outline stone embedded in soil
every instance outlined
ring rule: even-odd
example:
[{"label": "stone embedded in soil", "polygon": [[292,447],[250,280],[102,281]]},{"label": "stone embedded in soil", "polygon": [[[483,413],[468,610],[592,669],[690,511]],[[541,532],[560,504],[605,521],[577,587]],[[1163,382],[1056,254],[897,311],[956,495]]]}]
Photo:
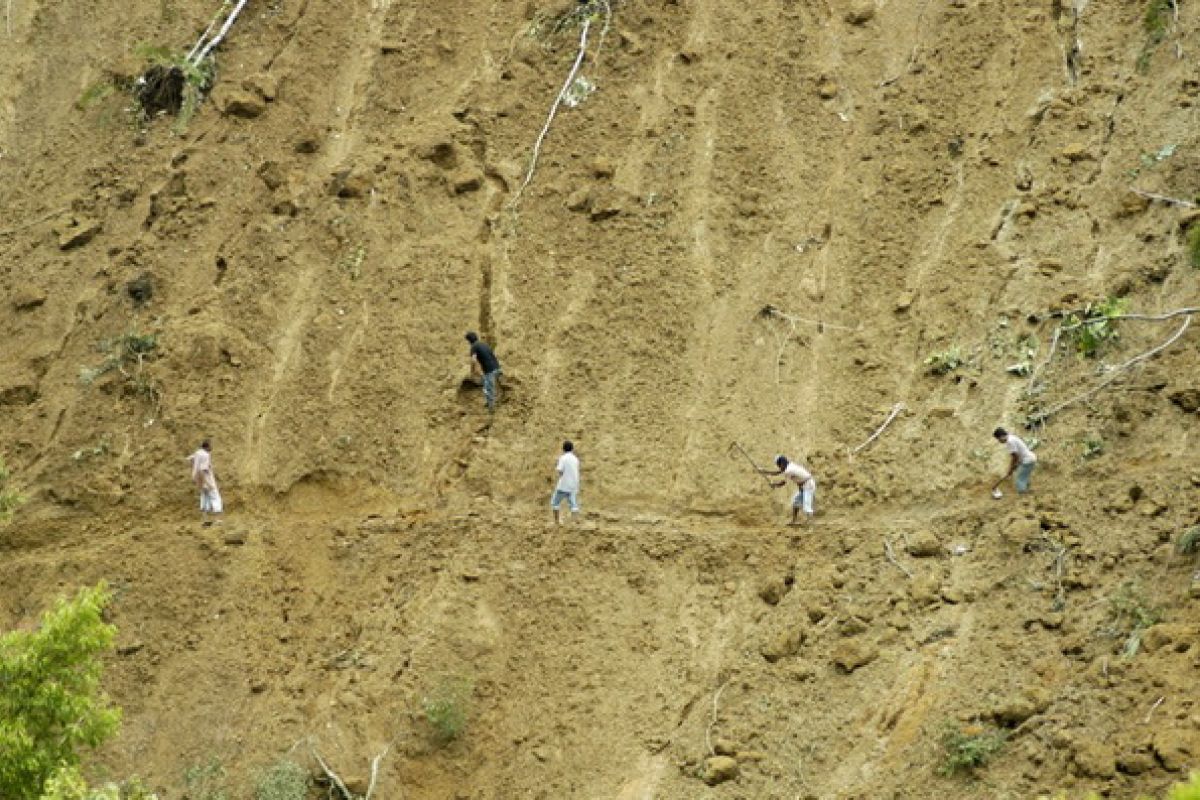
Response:
[{"label": "stone embedded in soil", "polygon": [[329,188],[331,194],[343,199],[362,198],[371,192],[374,184],[372,175],[365,171],[359,170],[347,170],[333,175]]},{"label": "stone embedded in soil", "polygon": [[615,169],[611,161],[603,157],[597,157],[591,162],[590,169],[593,177],[602,179],[614,177]]},{"label": "stone embedded in soil", "polygon": [[1185,651],[1189,649],[1200,640],[1200,626],[1182,623],[1160,623],[1148,628],[1141,637],[1141,645],[1149,654],[1164,648],[1173,648],[1177,650]]},{"label": "stone embedded in soil", "polygon": [[262,115],[266,109],[266,103],[258,93],[240,89],[233,89],[219,96],[218,105],[224,115],[245,119],[253,119]]},{"label": "stone embedded in soil", "polygon": [[1037,688],[1033,688],[1019,695],[1011,697],[999,704],[993,713],[993,717],[999,724],[1009,727],[1015,727],[1030,718],[1047,710],[1051,702],[1051,696],[1047,691]]},{"label": "stone embedded in soil", "polygon": [[1181,230],[1186,231],[1195,224],[1200,221],[1200,209],[1186,209],[1180,213],[1178,220],[1178,225]]},{"label": "stone embedded in soil", "polygon": [[239,546],[245,544],[247,540],[247,534],[243,531],[228,531],[222,536],[223,544]]},{"label": "stone embedded in soil", "polygon": [[909,585],[910,596],[914,602],[923,605],[937,601],[940,596],[941,579],[935,575],[918,575]]},{"label": "stone embedded in soil", "polygon": [[277,189],[285,183],[285,175],[282,167],[278,162],[271,160],[267,160],[262,163],[256,173],[263,181],[269,189],[273,191]]},{"label": "stone embedded in soil", "polygon": [[1139,775],[1150,771],[1156,768],[1157,764],[1152,754],[1143,752],[1136,752],[1120,756],[1117,761],[1117,769],[1122,773],[1130,775]]},{"label": "stone embedded in soil", "polygon": [[1193,757],[1200,754],[1200,735],[1187,732],[1178,728],[1160,727],[1154,735],[1152,744],[1154,752],[1164,768],[1170,771],[1179,771],[1194,763]]},{"label": "stone embedded in soil", "polygon": [[833,651],[833,662],[840,670],[848,674],[874,661],[879,655],[878,648],[860,638],[853,638],[842,641]]},{"label": "stone embedded in soil", "polygon": [[1167,396],[1169,400],[1181,410],[1187,413],[1195,413],[1200,411],[1200,389],[1194,388],[1183,388],[1170,391]]},{"label": "stone embedded in soil", "polygon": [[1072,162],[1076,162],[1093,158],[1094,156],[1085,144],[1078,142],[1074,142],[1067,145],[1062,149],[1061,154],[1065,159]]},{"label": "stone embedded in soil", "polygon": [[586,187],[581,187],[568,195],[565,204],[568,210],[576,212],[583,212],[590,209],[592,201],[592,197],[591,190]]},{"label": "stone embedded in soil", "polygon": [[766,603],[773,606],[778,604],[787,594],[792,586],[782,578],[774,578],[766,581],[758,590],[758,596]]},{"label": "stone embedded in soil", "polygon": [[11,304],[14,310],[19,311],[27,311],[35,309],[43,305],[47,298],[46,292],[31,286],[23,286],[16,289],[11,297]]},{"label": "stone embedded in soil", "polygon": [[1083,740],[1075,743],[1072,755],[1074,773],[1082,777],[1101,778],[1112,778],[1115,774],[1115,753],[1109,745],[1092,740]]},{"label": "stone embedded in soil", "polygon": [[839,91],[839,86],[835,81],[829,80],[825,80],[820,83],[818,87],[818,94],[821,99],[832,99],[836,97]]},{"label": "stone embedded in soil", "polygon": [[457,195],[478,191],[484,184],[484,174],[477,169],[465,167],[454,172],[449,179],[449,187],[452,194]]},{"label": "stone embedded in soil", "polygon": [[738,751],[736,744],[729,740],[725,739],[715,739],[713,742],[713,750],[716,755],[723,756],[736,756]]},{"label": "stone embedded in soil", "polygon": [[705,783],[712,786],[734,779],[738,776],[738,761],[730,756],[718,755],[705,759],[702,776]]},{"label": "stone embedded in soil", "polygon": [[782,658],[794,655],[798,653],[807,636],[800,627],[788,627],[770,637],[768,641],[761,647],[760,652],[764,659],[773,664]]},{"label": "stone embedded in soil", "polygon": [[817,671],[814,665],[806,661],[800,660],[796,660],[786,666],[785,673],[787,677],[797,682],[803,682],[814,679]]},{"label": "stone embedded in soil", "polygon": [[937,556],[942,554],[943,550],[941,543],[935,535],[928,531],[919,531],[911,536],[906,543],[906,550],[911,556],[920,558]]},{"label": "stone embedded in soil", "polygon": [[874,0],[855,0],[844,16],[845,21],[850,24],[856,26],[864,25],[876,17],[876,6]]},{"label": "stone embedded in soil", "polygon": [[65,251],[77,248],[87,244],[102,230],[102,224],[97,221],[85,219],[78,219],[73,227],[67,229],[60,235],[58,245],[61,250]]}]

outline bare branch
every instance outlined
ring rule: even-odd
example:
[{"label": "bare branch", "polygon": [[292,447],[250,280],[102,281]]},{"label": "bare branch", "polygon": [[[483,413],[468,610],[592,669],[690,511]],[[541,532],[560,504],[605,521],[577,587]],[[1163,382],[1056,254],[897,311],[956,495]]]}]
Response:
[{"label": "bare branch", "polygon": [[877,84],[877,88],[882,88],[888,86],[897,81],[905,74],[910,71],[915,61],[920,48],[920,35],[923,29],[922,25],[924,16],[930,0],[926,0],[918,14],[915,26],[915,33],[917,40],[904,67],[892,77],[885,79]]},{"label": "bare branch", "polygon": [[1091,324],[1109,321],[1127,320],[1132,321],[1165,321],[1176,317],[1200,313],[1200,307],[1190,307],[1179,309],[1159,315],[1125,314],[1088,318],[1073,324],[1060,326],[1061,332],[1068,332]]},{"label": "bare branch", "polygon": [[340,777],[331,769],[318,752],[314,746],[311,750],[313,755],[331,783],[335,787],[342,793],[344,800],[354,800],[354,795],[349,791]]},{"label": "bare branch", "polygon": [[535,142],[528,170],[522,183],[514,195],[510,205],[515,205],[519,200],[523,192],[531,181],[539,158],[542,145],[549,131],[551,125],[566,95],[573,83],[586,53],[588,37],[592,21],[590,17],[583,23],[577,56],[564,82],[551,107],[544,125]]},{"label": "bare branch", "polygon": [[1062,333],[1062,327],[1060,323],[1056,328],[1051,341],[1049,350],[1044,361],[1031,372],[1029,383],[1027,388],[1027,392],[1032,392],[1036,384],[1037,376],[1049,366],[1055,355]]},{"label": "bare branch", "polygon": [[1034,419],[1039,423],[1045,422],[1048,418],[1073,405],[1088,399],[1094,396],[1111,384],[1126,371],[1137,364],[1154,357],[1169,347],[1183,335],[1191,324],[1192,317],[1189,313],[1180,327],[1172,336],[1159,345],[1135,357],[1112,369],[1109,376],[1091,389],[1086,392],[1056,405],[1047,410],[1034,415]]},{"label": "bare branch", "polygon": [[372,759],[370,778],[367,790],[363,800],[371,800],[373,794],[376,787],[380,762],[386,755],[390,747],[390,745]]},{"label": "bare branch", "polygon": [[1148,712],[1143,721],[1144,725],[1149,723],[1154,712],[1165,700],[1165,696],[1160,696],[1157,700],[1151,707]]},{"label": "bare branch", "polygon": [[899,563],[895,555],[890,539],[884,536],[885,554],[887,559],[910,579],[914,577],[911,571]]},{"label": "bare branch", "polygon": [[864,442],[850,452],[849,456],[852,458],[858,453],[873,443],[887,428],[896,417],[906,409],[904,402],[898,402],[893,406],[889,415],[878,429]]},{"label": "bare branch", "polygon": [[238,0],[238,3],[229,14],[217,35],[209,41],[195,57],[192,63],[197,64],[201,63],[209,54],[224,38],[248,1],[249,0]]},{"label": "bare branch", "polygon": [[712,730],[717,721],[719,699],[722,693],[732,678],[727,678],[718,688],[715,693],[713,699],[711,720],[705,731],[705,741],[707,749],[710,755],[715,755],[715,750],[712,745],[711,736]]},{"label": "bare branch", "polygon": [[1198,208],[1197,204],[1193,202],[1177,198],[1175,198],[1130,187],[1130,191],[1137,195],[1152,201],[1157,201],[1169,205],[1187,208]]}]

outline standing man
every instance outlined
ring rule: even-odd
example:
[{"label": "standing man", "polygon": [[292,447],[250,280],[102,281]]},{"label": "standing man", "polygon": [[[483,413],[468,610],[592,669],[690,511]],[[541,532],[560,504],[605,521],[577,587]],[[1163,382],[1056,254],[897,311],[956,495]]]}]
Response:
[{"label": "standing man", "polygon": [[814,515],[814,504],[816,483],[811,473],[798,463],[790,462],[786,456],[780,455],[774,460],[778,470],[772,472],[764,469],[758,470],[765,475],[782,475],[784,479],[777,483],[771,482],[772,487],[779,488],[784,486],[789,478],[797,485],[797,490],[792,499],[792,516],[790,525],[796,526],[801,524],[798,518],[799,512],[803,510],[807,523],[811,522]]},{"label": "standing man", "polygon": [[192,480],[200,491],[200,505],[203,525],[207,527],[213,523],[208,519],[208,514],[219,515],[223,512],[223,505],[212,465],[211,450],[211,442],[206,439],[201,442],[199,449],[188,457],[192,465]]},{"label": "standing man", "polygon": [[559,477],[551,499],[551,506],[555,523],[561,526],[560,507],[563,500],[567,500],[573,521],[577,519],[580,510],[578,496],[580,485],[580,461],[573,451],[573,443],[567,439],[562,446],[563,454],[557,459],[556,470]]},{"label": "standing man", "polygon": [[483,379],[483,390],[486,407],[489,412],[494,412],[497,395],[498,383],[502,373],[499,361],[489,346],[480,340],[474,331],[466,333],[465,339],[470,343],[470,356],[472,372],[481,374]]},{"label": "standing man", "polygon": [[1003,427],[997,427],[993,433],[994,438],[1005,446],[1010,455],[1009,469],[1000,482],[1002,482],[1015,472],[1015,482],[1017,494],[1024,494],[1029,491],[1031,474],[1037,462],[1037,457],[1028,445],[1020,438],[1007,432]]}]

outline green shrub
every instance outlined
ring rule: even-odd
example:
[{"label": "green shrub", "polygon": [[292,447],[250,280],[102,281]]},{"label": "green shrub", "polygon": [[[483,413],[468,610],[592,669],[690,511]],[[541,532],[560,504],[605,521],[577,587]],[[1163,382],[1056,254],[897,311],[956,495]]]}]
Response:
[{"label": "green shrub", "polygon": [[1087,436],[1081,441],[1082,457],[1085,461],[1102,455],[1105,451],[1105,444],[1102,438],[1095,436]]},{"label": "green shrub", "polygon": [[[1187,783],[1177,784],[1170,789],[1162,800],[1200,800],[1200,773],[1192,773]],[[1052,796],[1040,796],[1037,800],[1068,800],[1068,796],[1064,791]],[[1094,793],[1089,793],[1082,800],[1101,800],[1100,796]],[[1139,800],[1152,800],[1143,795]]]},{"label": "green shrub", "polygon": [[1143,18],[1143,28],[1151,44],[1158,44],[1164,39],[1168,28],[1173,11],[1173,0],[1151,0]]},{"label": "green shrub", "polygon": [[1110,599],[1110,613],[1113,625],[1111,631],[1114,635],[1127,637],[1122,651],[1125,658],[1133,658],[1140,649],[1141,638],[1145,630],[1161,620],[1161,609],[1151,606],[1138,584],[1133,581],[1126,581]]},{"label": "green shrub", "polygon": [[933,354],[925,359],[924,363],[928,368],[929,373],[938,376],[945,375],[963,366],[966,362],[958,347],[952,347],[947,350]]},{"label": "green shrub", "polygon": [[[99,686],[102,671],[101,656],[111,648],[116,628],[103,622],[101,614],[113,596],[103,582],[95,587],[82,589],[73,600],[60,599],[52,610],[44,614],[37,631],[14,631],[0,637],[0,796],[8,800],[36,800],[51,777],[78,765],[80,749],[98,747],[116,732],[120,718],[119,710],[109,705]],[[71,777],[64,774],[62,781],[69,782]],[[64,782],[63,792],[71,787]]]},{"label": "green shrub", "polygon": [[0,457],[0,522],[7,521],[17,509],[26,502],[26,497],[10,484],[10,473],[2,457]]},{"label": "green shrub", "polygon": [[188,800],[229,800],[230,795],[227,786],[227,773],[219,758],[212,757],[207,763],[194,765],[185,770],[184,777]]},{"label": "green shrub", "polygon": [[450,677],[442,680],[421,702],[426,720],[431,725],[434,739],[440,743],[446,744],[460,737],[467,725],[470,699],[473,691],[473,684],[469,679],[458,677]]},{"label": "green shrub", "polygon": [[260,773],[255,786],[255,800],[304,800],[311,785],[310,775],[303,767],[292,761],[284,759]]},{"label": "green shrub", "polygon": [[1114,323],[1115,319],[1127,313],[1129,303],[1126,298],[1110,297],[1097,303],[1088,303],[1081,316],[1072,314],[1067,318],[1067,325],[1071,327],[1070,334],[1074,341],[1078,352],[1085,357],[1093,358],[1098,356],[1107,345],[1118,340],[1119,336]]},{"label": "green shrub", "polygon": [[1194,268],[1200,268],[1200,221],[1191,225],[1188,229],[1185,235],[1186,246],[1190,265]]},{"label": "green shrub", "polygon": [[148,66],[135,89],[135,95],[146,119],[161,113],[168,113],[176,115],[175,131],[180,132],[185,129],[204,97],[211,87],[215,76],[215,64],[212,58],[208,57],[197,63],[190,61],[186,54],[173,51],[168,48],[143,44],[134,49],[135,54],[148,62]]},{"label": "green shrub", "polygon": [[955,723],[947,723],[942,738],[942,744],[945,755],[944,760],[938,770],[940,774],[949,776],[961,773],[972,774],[979,768],[984,766],[1007,744],[1004,732],[991,728],[975,725],[963,727]]},{"label": "green shrub", "polygon": [[1200,525],[1192,527],[1180,535],[1176,543],[1176,552],[1182,555],[1193,554],[1200,552]]}]

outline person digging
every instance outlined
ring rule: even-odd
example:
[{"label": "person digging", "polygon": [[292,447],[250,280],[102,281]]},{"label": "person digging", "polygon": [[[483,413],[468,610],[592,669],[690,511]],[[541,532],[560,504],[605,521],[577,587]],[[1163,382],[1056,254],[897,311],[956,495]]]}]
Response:
[{"label": "person digging", "polygon": [[759,469],[760,473],[769,476],[783,476],[783,480],[777,482],[769,481],[772,487],[781,488],[790,480],[796,484],[797,489],[792,499],[792,515],[789,525],[798,526],[802,524],[799,519],[799,515],[802,510],[805,516],[805,524],[811,523],[814,515],[814,504],[816,483],[811,473],[797,462],[790,462],[786,456],[780,455],[775,458],[776,470]]},{"label": "person digging", "polygon": [[1030,478],[1037,461],[1036,455],[1028,445],[1020,438],[1007,432],[1003,427],[997,427],[993,433],[994,438],[1005,446],[1010,455],[1009,469],[1001,479],[993,486],[992,493],[994,498],[1002,497],[998,486],[1015,473],[1014,483],[1018,494],[1027,494],[1030,489]]}]

